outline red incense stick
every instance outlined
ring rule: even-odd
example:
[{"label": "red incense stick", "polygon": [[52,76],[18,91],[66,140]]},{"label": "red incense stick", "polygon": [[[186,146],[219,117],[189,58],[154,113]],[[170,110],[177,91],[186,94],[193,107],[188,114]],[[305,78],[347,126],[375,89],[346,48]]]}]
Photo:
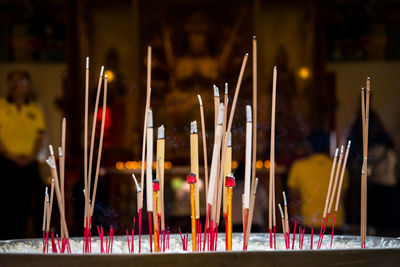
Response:
[{"label": "red incense stick", "polygon": [[142,214],[142,209],[139,209],[139,234],[138,232],[139,236],[139,253],[141,253],[141,230]]},{"label": "red incense stick", "polygon": [[294,248],[295,239],[296,233],[296,226],[297,222],[295,219],[294,227],[293,236],[292,247],[292,251]]},{"label": "red incense stick", "polygon": [[313,247],[313,237],[314,231],[312,226],[311,231],[311,235],[310,248],[312,251]]}]

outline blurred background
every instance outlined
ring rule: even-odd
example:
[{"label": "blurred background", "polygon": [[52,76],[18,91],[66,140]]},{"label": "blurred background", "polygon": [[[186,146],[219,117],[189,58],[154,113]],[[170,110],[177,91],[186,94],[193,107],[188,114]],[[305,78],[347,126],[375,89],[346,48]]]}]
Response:
[{"label": "blurred background", "polygon": [[[252,103],[251,45],[253,36],[257,36],[258,48],[258,117],[257,174],[264,189],[268,192],[269,149],[272,69],[275,64],[278,68],[277,116],[276,128],[277,178],[277,203],[282,202],[281,191],[288,188],[287,181],[289,171],[293,162],[312,153],[306,139],[314,130],[323,130],[329,134],[331,153],[338,146],[346,143],[349,136],[360,136],[361,131],[351,134],[360,113],[360,86],[365,84],[367,75],[371,77],[371,108],[376,114],[377,122],[390,139],[396,162],[393,175],[397,178],[397,162],[400,145],[400,110],[397,105],[400,94],[400,1],[396,0],[264,1],[260,0],[244,1],[177,0],[155,1],[124,0],[104,1],[52,0],[0,0],[0,94],[7,96],[7,76],[10,71],[25,70],[31,75],[31,88],[44,115],[46,128],[39,158],[40,180],[34,190],[26,226],[21,237],[40,237],[44,186],[50,184],[50,173],[44,161],[48,154],[47,145],[60,146],[61,117],[67,117],[66,188],[66,203],[67,221],[71,235],[82,235],[83,201],[83,124],[85,57],[90,56],[90,111],[93,107],[100,67],[104,64],[109,80],[108,116],[106,125],[104,149],[95,212],[94,225],[113,226],[118,234],[123,234],[136,215],[136,193],[130,173],[140,174],[141,146],[145,102],[147,45],[152,46],[152,105],[156,127],[162,124],[166,127],[166,200],[167,223],[174,232],[178,227],[189,229],[189,198],[185,181],[189,168],[189,130],[191,120],[200,121],[197,94],[201,94],[205,107],[209,160],[212,152],[213,126],[212,85],[217,84],[222,95],[225,81],[229,83],[229,93],[232,98],[244,53],[250,53],[249,62],[245,72],[233,126],[233,167],[238,168],[244,160],[245,127],[245,105]],[[342,231],[349,234],[359,234],[359,180],[362,163],[358,162],[357,176],[353,179],[350,171],[349,189],[344,193],[345,219]],[[399,215],[389,219],[382,215],[390,224],[370,226],[370,234],[397,236],[399,232]],[[397,180],[390,185],[392,197],[381,209],[397,214],[399,186]],[[354,159],[362,147],[354,146],[352,151]],[[267,231],[265,220],[260,222],[260,231]],[[264,207],[259,207],[266,219],[267,214]],[[54,231],[58,226],[58,218],[54,223]],[[200,154],[201,167],[204,162]]]}]

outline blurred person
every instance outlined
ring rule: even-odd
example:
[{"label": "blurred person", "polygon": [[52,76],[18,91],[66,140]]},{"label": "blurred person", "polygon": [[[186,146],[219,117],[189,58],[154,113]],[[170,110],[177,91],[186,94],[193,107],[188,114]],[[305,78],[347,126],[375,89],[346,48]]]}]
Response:
[{"label": "blurred person", "polygon": [[[234,174],[236,185],[233,190],[232,207],[233,205],[232,216],[233,232],[243,232],[242,205],[242,195],[244,192],[244,183],[245,167],[244,163],[240,163],[238,167],[234,172]],[[264,232],[266,228],[266,220],[265,222],[267,207],[268,209],[268,195],[265,189],[263,184],[259,183],[257,187],[255,202],[254,214],[253,215],[251,232],[255,233],[258,232]],[[221,225],[223,220],[221,219]]]},{"label": "blurred person", "polygon": [[[400,201],[399,194],[400,193],[397,173],[398,161],[394,148],[394,144],[391,137],[384,127],[379,117],[375,111],[371,110],[369,114],[368,160],[368,180],[367,188],[368,192],[367,207],[367,219],[369,230],[371,234],[397,235],[399,227],[400,220],[398,212],[395,212],[397,205]],[[348,219],[348,223],[352,225],[358,230],[357,226],[360,221],[360,205],[361,171],[363,159],[362,128],[362,121],[360,113],[350,131],[349,136],[353,140],[352,149],[349,155],[350,189],[353,193],[348,195],[346,199],[346,210],[349,215]]]},{"label": "blurred person", "polygon": [[[329,134],[323,131],[314,131],[309,135],[308,139],[312,152],[310,156],[298,160],[294,162],[290,169],[288,183],[291,214],[292,218],[296,219],[298,223],[307,228],[321,228],[322,219],[328,188],[333,161],[329,156]],[[344,216],[343,201],[340,201],[336,218],[335,227],[339,232],[344,225],[345,221]],[[347,172],[345,173],[341,193],[341,200],[346,193],[348,182]],[[332,228],[333,220],[333,216],[331,216],[327,224],[327,229]],[[334,212],[336,197],[332,205],[331,214]]]},{"label": "blurred person", "polygon": [[0,239],[23,238],[25,233],[28,217],[35,203],[34,198],[39,180],[39,174],[37,157],[43,142],[43,136],[45,129],[45,124],[42,111],[34,101],[32,93],[30,89],[31,82],[31,78],[28,72],[24,71],[11,71],[7,77],[7,96],[0,98],[0,167],[3,177],[0,188],[0,207],[4,216],[1,222],[1,226]]}]

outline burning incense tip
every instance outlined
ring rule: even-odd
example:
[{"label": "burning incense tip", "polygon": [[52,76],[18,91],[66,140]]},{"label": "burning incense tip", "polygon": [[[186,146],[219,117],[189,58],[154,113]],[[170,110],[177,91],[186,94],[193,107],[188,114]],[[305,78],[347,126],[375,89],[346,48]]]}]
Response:
[{"label": "burning incense tip", "polygon": [[246,53],[245,56],[248,56],[249,54],[250,53]]},{"label": "burning incense tip", "polygon": [[226,81],[225,86],[225,95],[228,95],[228,84]]},{"label": "burning incense tip", "polygon": [[363,86],[361,86],[361,91],[364,91],[365,89],[365,87]]},{"label": "burning incense tip", "polygon": [[254,190],[253,194],[256,195],[257,188],[258,184],[258,178],[255,178]]},{"label": "burning incense tip", "polygon": [[370,77],[368,75],[367,80],[370,80]]},{"label": "burning incense tip", "polygon": [[165,137],[165,128],[162,124],[159,128],[158,126],[157,137],[159,139],[164,139]]},{"label": "burning incense tip", "polygon": [[219,88],[215,85],[213,85],[214,93],[214,97],[219,97]]},{"label": "burning incense tip", "polygon": [[104,76],[103,75],[104,70],[104,66],[102,66],[101,69],[100,73],[100,77]]},{"label": "burning incense tip", "polygon": [[192,121],[190,125],[190,134],[197,134],[197,123],[196,121]]},{"label": "burning incense tip", "polygon": [[339,150],[340,149],[336,148],[335,155],[336,158],[338,155]]},{"label": "burning incense tip", "polygon": [[252,112],[251,107],[250,105],[246,105],[246,122],[250,122],[251,124],[252,120]]},{"label": "burning incense tip", "polygon": [[51,158],[47,158],[49,159],[46,159],[46,163],[52,168],[55,168],[55,166],[52,161]]},{"label": "burning incense tip", "polygon": [[280,203],[279,202],[278,207],[279,208],[281,215],[282,219],[284,219],[284,214]]},{"label": "burning incense tip", "polygon": [[222,103],[221,102],[219,108],[218,117],[217,124],[221,125],[223,124],[224,110],[224,104]]},{"label": "burning incense tip", "polygon": [[86,69],[89,69],[89,57],[86,57]]},{"label": "burning incense tip", "polygon": [[105,79],[108,79],[108,77],[106,73],[104,76]]},{"label": "burning incense tip", "polygon": [[63,157],[63,155],[62,148],[60,147],[58,147],[58,153],[59,157]]},{"label": "burning incense tip", "polygon": [[149,128],[153,128],[153,118],[152,111],[150,108],[147,112],[147,118],[148,122],[147,127]]},{"label": "burning incense tip", "polygon": [[349,139],[347,148],[350,149],[351,143],[351,139],[350,141]]},{"label": "burning incense tip", "polygon": [[229,133],[228,142],[227,146],[230,147],[232,146],[232,135],[230,131]]},{"label": "burning incense tip", "polygon": [[256,36],[254,34],[253,39],[256,39]]},{"label": "burning incense tip", "polygon": [[54,154],[54,151],[52,145],[49,145],[49,151],[51,156],[55,155]]},{"label": "burning incense tip", "polygon": [[274,66],[273,69],[276,70],[277,70],[277,66]]},{"label": "burning incense tip", "polygon": [[203,106],[202,101],[202,99],[200,95],[198,95],[199,105],[202,106]]},{"label": "burning incense tip", "polygon": [[342,144],[340,152],[342,155],[344,152],[344,146]]},{"label": "burning incense tip", "polygon": [[287,201],[285,191],[283,191],[282,194],[283,194],[284,206],[287,206]]},{"label": "burning incense tip", "polygon": [[136,187],[136,189],[138,193],[141,192],[141,189],[134,174],[132,174],[132,177],[135,183]]}]

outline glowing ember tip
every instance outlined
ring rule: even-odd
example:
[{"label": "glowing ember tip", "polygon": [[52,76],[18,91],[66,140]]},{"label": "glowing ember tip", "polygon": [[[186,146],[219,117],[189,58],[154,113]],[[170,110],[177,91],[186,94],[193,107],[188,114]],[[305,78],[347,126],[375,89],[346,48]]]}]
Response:
[{"label": "glowing ember tip", "polygon": [[86,57],[86,69],[89,69],[89,57]]},{"label": "glowing ember tip", "polygon": [[100,75],[102,78],[104,71],[104,66],[101,67]]}]

